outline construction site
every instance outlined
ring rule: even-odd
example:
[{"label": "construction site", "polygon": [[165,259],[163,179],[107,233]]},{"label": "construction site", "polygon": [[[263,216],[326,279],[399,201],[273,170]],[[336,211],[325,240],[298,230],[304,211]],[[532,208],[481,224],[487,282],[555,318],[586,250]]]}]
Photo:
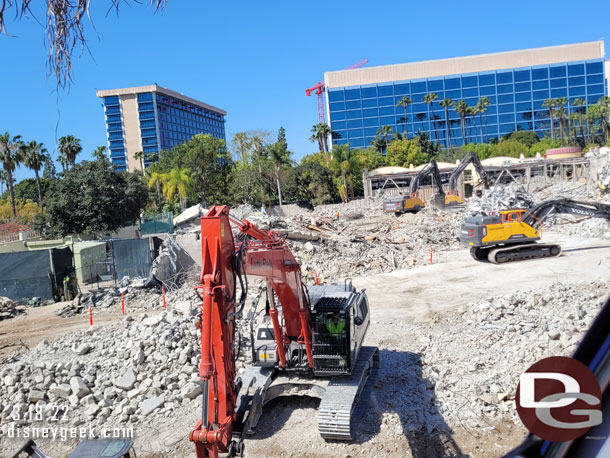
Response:
[{"label": "construction site", "polygon": [[31,438],[47,456],[66,457],[85,439],[130,438],[138,457],[216,456],[401,457],[488,457],[504,455],[518,445],[527,434],[514,405],[519,374],[544,356],[571,356],[607,298],[610,274],[610,197],[605,188],[610,170],[608,147],[574,157],[515,160],[496,158],[494,163],[430,164],[414,169],[381,169],[365,173],[365,199],[307,209],[294,205],[261,208],[191,207],[171,222],[172,232],[106,241],[21,239],[0,245],[0,359],[0,456],[12,458]]}]

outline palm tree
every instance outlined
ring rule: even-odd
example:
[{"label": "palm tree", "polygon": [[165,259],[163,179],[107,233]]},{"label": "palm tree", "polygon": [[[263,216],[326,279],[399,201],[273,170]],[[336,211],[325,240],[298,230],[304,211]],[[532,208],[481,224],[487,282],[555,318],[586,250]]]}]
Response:
[{"label": "palm tree", "polygon": [[571,143],[573,137],[573,143],[576,144],[578,143],[578,130],[577,126],[579,123],[580,118],[579,113],[575,112],[571,112],[567,117],[568,123],[568,134],[569,132],[568,139]]},{"label": "palm tree", "polygon": [[453,106],[454,104],[453,100],[449,98],[445,98],[439,102],[439,105],[445,109],[446,130],[447,134],[447,139],[445,142],[445,146],[451,150],[452,148],[451,133],[449,117],[449,108]]},{"label": "palm tree", "polygon": [[466,117],[469,113],[469,106],[466,101],[460,100],[455,105],[454,109],[460,117],[460,124],[462,136],[463,145],[466,145],[465,125]]},{"label": "palm tree", "polygon": [[438,130],[437,129],[436,118],[434,110],[434,103],[438,98],[438,94],[437,94],[433,92],[425,95],[422,99],[423,103],[427,103],[429,105],[435,131],[436,137],[436,141],[439,142]]},{"label": "palm tree", "polygon": [[559,123],[561,140],[562,145],[564,145],[565,135],[565,130],[566,112],[565,107],[568,103],[568,99],[562,97],[555,99],[556,106],[558,107],[556,113],[559,119]]},{"label": "palm tree", "polygon": [[583,108],[587,107],[586,106],[586,102],[585,99],[581,98],[577,98],[572,102],[572,106],[576,108],[576,110],[578,118],[579,127],[581,135],[584,143],[585,139],[584,127],[583,122]]},{"label": "palm tree", "polygon": [[39,204],[42,204],[42,191],[39,173],[46,159],[47,150],[42,143],[38,143],[35,141],[31,141],[22,147],[23,155],[23,162],[25,166],[34,171],[36,180],[39,200]]},{"label": "palm tree", "polygon": [[96,159],[95,160],[103,161],[107,160],[107,154],[106,156],[107,147],[105,146],[99,146],[92,152],[92,156]]},{"label": "palm tree", "polygon": [[330,127],[325,123],[319,123],[312,126],[311,130],[312,134],[309,141],[318,141],[319,148],[321,152],[326,153],[328,152],[328,137],[331,133]]},{"label": "palm tree", "polygon": [[487,107],[491,105],[491,100],[487,97],[481,97],[478,101],[476,107],[477,111],[479,115],[481,126],[481,131],[482,143],[483,141],[483,127],[481,121],[481,114],[485,115],[484,116],[485,124],[485,142],[489,141],[488,140],[487,125],[486,111],[487,113]]},{"label": "palm tree", "polygon": [[610,129],[609,121],[610,111],[610,97],[606,96],[602,96],[596,104],[598,106],[599,112],[601,118],[602,130],[603,135],[605,144],[609,143],[608,142],[608,137]]},{"label": "palm tree", "polygon": [[408,133],[407,114],[407,109],[408,105],[412,104],[413,102],[411,98],[406,96],[403,96],[398,102],[395,106],[402,106],[404,110],[405,118],[405,139],[408,139]]},{"label": "palm tree", "polygon": [[596,120],[600,118],[600,110],[598,104],[589,105],[587,111],[585,115],[588,125],[588,132],[589,142],[595,142],[595,138],[597,129],[595,125]]},{"label": "palm tree", "polygon": [[545,100],[542,106],[548,109],[549,117],[551,123],[551,127],[552,139],[555,139],[554,124],[554,117],[555,113],[553,109],[556,105],[556,103],[555,99],[550,98]]},{"label": "palm tree", "polygon": [[[277,186],[279,203],[280,207],[283,205],[282,198],[280,182],[280,172],[283,167],[292,163],[290,156],[291,152],[287,150],[286,145],[281,142],[276,142],[268,147],[269,157],[272,162]],[[327,124],[319,124],[325,126]]]},{"label": "palm tree", "polygon": [[4,185],[7,181],[7,173],[2,169],[0,169],[0,195],[1,197],[4,192]]},{"label": "palm tree", "polygon": [[80,144],[80,139],[76,138],[70,134],[59,139],[58,149],[61,155],[60,160],[65,171],[70,165],[73,166],[75,165],[76,157],[82,150],[82,146]]},{"label": "palm tree", "polygon": [[189,175],[189,170],[185,168],[179,169],[176,168],[167,173],[161,175],[161,179],[163,186],[163,193],[168,200],[172,201],[177,191],[179,197],[179,201],[181,209],[186,209],[186,199],[188,187],[192,181]]},{"label": "palm tree", "polygon": [[349,202],[348,191],[352,199],[354,198],[353,184],[351,179],[352,173],[359,160],[358,156],[354,150],[350,150],[349,145],[339,145],[334,148],[333,159],[331,163],[331,169],[334,171],[339,173],[341,177],[341,183],[339,187],[339,193],[343,202]]},{"label": "palm tree", "polygon": [[389,141],[393,136],[394,132],[391,126],[386,125],[377,130],[376,136],[372,143],[376,148],[380,152],[384,155],[387,150],[387,147],[390,141]]},{"label": "palm tree", "polygon": [[134,158],[138,160],[139,160],[142,172],[143,171],[145,170],[144,162],[144,158],[146,157],[146,155],[143,151],[139,151],[134,153]]},{"label": "palm tree", "polygon": [[13,176],[15,169],[22,161],[22,148],[23,143],[20,135],[12,137],[6,131],[4,135],[0,135],[0,160],[3,164],[3,168],[6,173],[6,180],[9,191],[13,215],[15,219],[17,216],[14,191]]},{"label": "palm tree", "polygon": [[148,188],[150,189],[154,186],[156,189],[157,198],[157,202],[159,209],[161,206],[161,187],[163,184],[163,174],[157,172],[153,172],[148,182]]}]

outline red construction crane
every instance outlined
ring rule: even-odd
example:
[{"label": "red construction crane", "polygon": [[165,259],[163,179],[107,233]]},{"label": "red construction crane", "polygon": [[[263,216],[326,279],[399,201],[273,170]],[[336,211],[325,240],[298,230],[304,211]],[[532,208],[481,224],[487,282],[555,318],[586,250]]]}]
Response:
[{"label": "red construction crane", "polygon": [[[312,87],[306,90],[306,95],[310,97],[312,92],[316,94],[317,96],[318,107],[319,123],[326,123],[325,118],[324,105],[323,94],[325,91],[325,83],[322,81],[316,84]],[[368,63],[368,59],[363,59],[363,60],[345,68],[344,70],[355,69],[360,67]]]}]

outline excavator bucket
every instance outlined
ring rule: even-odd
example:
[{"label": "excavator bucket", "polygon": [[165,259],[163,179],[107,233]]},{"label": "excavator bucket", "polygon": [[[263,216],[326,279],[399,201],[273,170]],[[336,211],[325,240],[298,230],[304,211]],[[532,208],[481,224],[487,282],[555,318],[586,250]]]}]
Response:
[{"label": "excavator bucket", "polygon": [[441,194],[436,194],[430,198],[428,202],[429,202],[430,206],[437,208],[442,209],[445,207],[445,196],[439,195]]}]

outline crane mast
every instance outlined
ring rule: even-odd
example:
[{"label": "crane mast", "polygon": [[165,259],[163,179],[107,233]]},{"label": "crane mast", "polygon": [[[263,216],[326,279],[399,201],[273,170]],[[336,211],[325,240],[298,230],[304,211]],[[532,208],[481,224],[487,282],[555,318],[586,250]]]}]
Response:
[{"label": "crane mast", "polygon": [[[325,84],[322,80],[306,90],[306,94],[309,98],[313,92],[317,97],[317,99],[319,122],[321,125],[326,123],[325,117],[323,92],[324,93],[326,89]],[[368,59],[364,59],[343,69],[345,70],[356,69],[368,63]]]}]

